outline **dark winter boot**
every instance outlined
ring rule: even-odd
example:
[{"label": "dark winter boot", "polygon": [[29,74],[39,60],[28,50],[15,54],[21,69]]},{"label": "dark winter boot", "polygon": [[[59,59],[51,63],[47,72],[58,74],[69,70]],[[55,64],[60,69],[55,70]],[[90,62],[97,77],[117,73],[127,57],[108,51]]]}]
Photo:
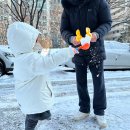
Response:
[{"label": "dark winter boot", "polygon": [[51,120],[51,114],[49,110],[47,111],[46,111],[42,113],[39,114],[39,120],[46,120],[44,119],[48,120]]},{"label": "dark winter boot", "polygon": [[38,122],[38,120],[34,120],[29,118],[29,115],[26,116],[25,125],[25,130],[35,130],[35,128]]}]

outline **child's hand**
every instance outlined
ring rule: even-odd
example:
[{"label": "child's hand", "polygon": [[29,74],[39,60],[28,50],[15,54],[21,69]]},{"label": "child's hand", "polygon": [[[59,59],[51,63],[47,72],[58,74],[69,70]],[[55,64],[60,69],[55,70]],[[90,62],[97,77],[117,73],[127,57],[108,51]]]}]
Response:
[{"label": "child's hand", "polygon": [[77,49],[72,47],[73,46],[69,46],[70,50],[74,52],[74,54],[78,54],[79,53]]}]

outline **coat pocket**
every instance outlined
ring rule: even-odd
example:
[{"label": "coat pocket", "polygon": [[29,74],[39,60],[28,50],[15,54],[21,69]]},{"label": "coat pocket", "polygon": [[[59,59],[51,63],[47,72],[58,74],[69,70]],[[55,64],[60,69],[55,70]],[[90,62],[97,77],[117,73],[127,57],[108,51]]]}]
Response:
[{"label": "coat pocket", "polygon": [[50,83],[46,82],[46,85],[50,93],[51,98],[53,96],[52,87]]}]

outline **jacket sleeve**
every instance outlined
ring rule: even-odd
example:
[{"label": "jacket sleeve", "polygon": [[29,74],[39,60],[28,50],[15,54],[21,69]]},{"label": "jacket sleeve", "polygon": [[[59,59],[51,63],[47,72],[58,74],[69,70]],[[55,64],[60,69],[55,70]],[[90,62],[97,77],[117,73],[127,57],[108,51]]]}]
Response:
[{"label": "jacket sleeve", "polygon": [[70,25],[69,17],[66,11],[65,10],[64,8],[61,18],[61,21],[60,30],[62,37],[64,40],[64,41],[70,45],[72,45],[72,43],[70,43],[70,37],[74,35],[71,31],[70,28],[71,28]]},{"label": "jacket sleeve", "polygon": [[110,9],[108,4],[106,0],[100,0],[99,9],[98,15],[99,27],[93,32],[97,32],[99,34],[99,38],[101,38],[105,36],[111,29],[112,20],[111,19]]},{"label": "jacket sleeve", "polygon": [[33,69],[34,75],[45,75],[45,73],[47,73],[51,71],[59,65],[65,62],[74,56],[74,52],[69,48],[65,48],[60,50],[59,50],[52,54],[46,55],[48,56],[43,56],[38,54],[34,56]]}]

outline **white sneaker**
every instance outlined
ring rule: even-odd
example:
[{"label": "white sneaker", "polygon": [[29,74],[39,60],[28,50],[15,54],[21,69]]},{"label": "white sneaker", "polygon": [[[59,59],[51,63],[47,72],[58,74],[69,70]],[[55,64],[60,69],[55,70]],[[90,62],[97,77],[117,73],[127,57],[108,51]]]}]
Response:
[{"label": "white sneaker", "polygon": [[106,128],[107,126],[107,122],[104,116],[95,115],[95,118],[97,122],[101,129],[102,128]]},{"label": "white sneaker", "polygon": [[86,113],[80,112],[72,119],[76,121],[82,120],[88,117],[89,117],[89,113]]}]

